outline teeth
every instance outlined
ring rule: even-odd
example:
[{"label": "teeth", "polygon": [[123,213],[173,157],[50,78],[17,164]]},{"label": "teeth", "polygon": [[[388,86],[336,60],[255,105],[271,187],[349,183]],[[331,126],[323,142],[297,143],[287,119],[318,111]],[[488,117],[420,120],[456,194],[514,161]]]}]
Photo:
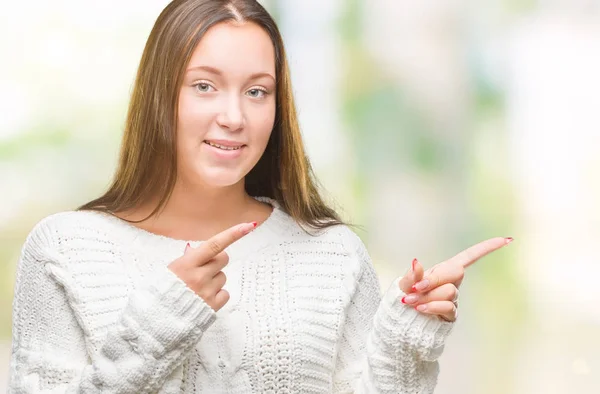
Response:
[{"label": "teeth", "polygon": [[205,143],[209,144],[211,146],[224,150],[237,150],[241,148],[241,146],[235,147],[228,147],[213,143],[209,141],[205,141]]}]

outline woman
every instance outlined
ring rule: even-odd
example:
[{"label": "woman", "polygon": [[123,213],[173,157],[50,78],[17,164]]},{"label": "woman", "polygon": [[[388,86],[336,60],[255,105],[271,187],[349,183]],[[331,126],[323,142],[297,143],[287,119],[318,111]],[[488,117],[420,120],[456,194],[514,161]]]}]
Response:
[{"label": "woman", "polygon": [[320,198],[304,151],[294,106],[287,62],[280,34],[269,14],[254,0],[174,0],[159,16],[144,50],[131,99],[119,164],[114,182],[104,195],[73,212],[58,213],[39,222],[27,238],[18,267],[13,312],[13,346],[9,391],[16,393],[351,393],[431,393],[435,387],[440,353],[456,315],[456,298],[465,266],[511,240],[494,237],[425,272],[418,261],[380,297],[379,283],[363,243]]}]

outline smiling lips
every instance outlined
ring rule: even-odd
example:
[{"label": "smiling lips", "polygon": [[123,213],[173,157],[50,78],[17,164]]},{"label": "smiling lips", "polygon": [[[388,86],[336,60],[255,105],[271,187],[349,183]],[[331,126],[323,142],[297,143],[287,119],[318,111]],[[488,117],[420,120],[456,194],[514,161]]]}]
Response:
[{"label": "smiling lips", "polygon": [[221,140],[206,140],[203,142],[209,145],[209,146],[223,150],[229,151],[234,150],[238,150],[245,146],[244,144],[238,143],[233,141]]}]

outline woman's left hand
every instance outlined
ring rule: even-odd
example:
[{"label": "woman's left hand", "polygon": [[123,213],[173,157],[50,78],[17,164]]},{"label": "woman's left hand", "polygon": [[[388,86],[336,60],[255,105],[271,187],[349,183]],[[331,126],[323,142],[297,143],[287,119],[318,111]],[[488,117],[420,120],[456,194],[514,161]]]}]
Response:
[{"label": "woman's left hand", "polygon": [[420,312],[427,314],[436,315],[449,322],[454,322],[458,315],[458,289],[464,277],[465,268],[471,265],[484,256],[512,242],[512,238],[495,237],[477,244],[461,252],[452,258],[437,265],[424,272],[423,267],[417,259],[413,260],[411,269],[399,282],[400,289],[406,294],[401,301],[405,304],[410,305]]}]

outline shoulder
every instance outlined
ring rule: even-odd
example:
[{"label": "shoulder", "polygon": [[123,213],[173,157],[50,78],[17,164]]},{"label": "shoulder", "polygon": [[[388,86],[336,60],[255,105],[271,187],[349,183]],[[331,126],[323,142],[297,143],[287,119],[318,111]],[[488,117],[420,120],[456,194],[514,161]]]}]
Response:
[{"label": "shoulder", "polygon": [[316,229],[308,227],[296,221],[289,215],[283,211],[279,211],[277,215],[273,215],[272,222],[277,222],[272,224],[273,235],[278,236],[286,243],[301,243],[309,246],[313,249],[318,248],[326,249],[332,247],[336,248],[350,255],[364,259],[368,258],[367,250],[363,241],[349,226],[342,224],[333,225],[322,229]]},{"label": "shoulder", "polygon": [[373,270],[372,261],[365,244],[358,234],[346,225],[337,225],[325,230],[324,236],[328,239],[335,240],[347,255],[349,259],[355,263],[360,276],[365,270]]},{"label": "shoulder", "polygon": [[307,237],[313,237],[316,241],[320,242],[335,243],[349,255],[360,258],[368,258],[368,253],[365,244],[357,233],[348,226],[341,224],[340,225],[336,225],[320,230]]},{"label": "shoulder", "polygon": [[111,228],[114,227],[107,214],[91,211],[64,211],[47,216],[37,222],[27,236],[25,243],[24,248],[56,249],[62,246],[71,240],[77,239],[102,238],[111,233]]},{"label": "shoulder", "polygon": [[366,247],[363,241],[358,234],[354,231],[347,225],[336,225],[326,230],[332,237],[336,237],[342,246],[350,253],[357,253],[362,254],[366,253]]},{"label": "shoulder", "polygon": [[381,293],[379,279],[371,258],[363,241],[356,232],[346,225],[337,225],[326,230],[325,236],[337,239],[340,246],[345,252],[348,264],[346,269],[353,281],[352,286],[357,285],[361,287],[361,292],[367,295],[370,299],[378,301]]},{"label": "shoulder", "polygon": [[296,240],[317,253],[330,254],[334,254],[342,257],[347,271],[351,271],[356,278],[360,277],[366,270],[373,270],[372,262],[364,242],[354,230],[346,225],[340,224],[316,231],[304,231],[298,224],[298,231],[293,235]]}]

